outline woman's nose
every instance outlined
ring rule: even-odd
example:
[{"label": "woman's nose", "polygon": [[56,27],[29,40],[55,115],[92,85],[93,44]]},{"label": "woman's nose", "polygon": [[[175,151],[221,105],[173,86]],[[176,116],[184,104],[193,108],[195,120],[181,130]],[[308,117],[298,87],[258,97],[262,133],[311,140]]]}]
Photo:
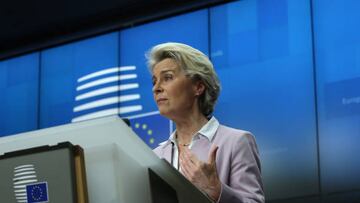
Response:
[{"label": "woman's nose", "polygon": [[154,94],[161,93],[163,89],[162,89],[160,84],[156,83],[153,87],[153,92]]}]

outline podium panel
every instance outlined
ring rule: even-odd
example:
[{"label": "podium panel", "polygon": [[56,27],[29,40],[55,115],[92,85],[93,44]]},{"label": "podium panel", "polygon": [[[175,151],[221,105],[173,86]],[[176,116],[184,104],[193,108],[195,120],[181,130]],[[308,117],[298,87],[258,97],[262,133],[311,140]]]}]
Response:
[{"label": "podium panel", "polygon": [[[26,202],[30,203],[35,202],[55,202],[82,203],[87,200],[86,187],[86,181],[82,179],[81,173],[77,173],[76,168],[81,169],[82,166],[78,165],[75,160],[77,159],[81,160],[81,156],[77,158],[78,154],[79,146],[74,146],[69,143],[62,143],[52,147],[45,146],[7,153],[0,157],[0,192],[1,202],[13,202],[22,203]],[[79,179],[74,178],[78,175]]]},{"label": "podium panel", "polygon": [[153,202],[150,186],[149,169],[155,174],[163,180],[176,192],[177,198],[179,203],[191,202],[204,203],[211,202],[208,197],[201,192],[176,170],[164,160],[159,159],[145,143],[117,116],[113,116],[93,120],[59,126],[5,137],[0,139],[0,156],[5,153],[30,148],[46,145],[54,146],[62,142],[71,142],[72,144],[81,146],[84,151],[87,185],[89,202],[94,203],[147,203]]}]

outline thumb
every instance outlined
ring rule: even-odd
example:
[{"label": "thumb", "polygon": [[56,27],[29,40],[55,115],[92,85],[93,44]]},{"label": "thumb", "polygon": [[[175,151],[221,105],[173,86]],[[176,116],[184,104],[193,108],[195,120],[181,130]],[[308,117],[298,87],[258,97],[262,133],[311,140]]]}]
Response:
[{"label": "thumb", "polygon": [[216,155],[218,150],[218,146],[217,146],[214,144],[213,143],[210,149],[208,161],[209,164],[215,164],[216,162]]}]

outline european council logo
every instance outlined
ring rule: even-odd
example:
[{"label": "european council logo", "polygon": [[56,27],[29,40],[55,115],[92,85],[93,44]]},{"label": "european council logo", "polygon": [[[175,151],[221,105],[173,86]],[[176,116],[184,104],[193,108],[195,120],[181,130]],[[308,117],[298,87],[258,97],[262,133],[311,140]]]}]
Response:
[{"label": "european council logo", "polygon": [[153,98],[146,98],[142,97],[140,92],[145,91],[151,91],[151,89],[147,90],[141,89],[141,84],[147,83],[151,85],[151,81],[139,81],[138,79],[137,66],[122,66],[103,69],[80,77],[77,80],[76,94],[75,101],[75,105],[73,109],[74,115],[72,122],[82,121],[113,115],[129,118],[132,128],[139,137],[152,148],[156,147],[161,142],[167,139],[172,129],[172,123],[167,119],[159,115],[159,111],[151,111],[148,109],[143,109]]},{"label": "european council logo", "polygon": [[123,67],[117,67],[109,68],[88,74],[78,78],[76,90],[77,94],[75,101],[76,105],[73,110],[75,116],[72,120],[72,122],[82,121],[106,116],[113,115],[130,113],[142,110],[142,106],[139,102],[141,95],[135,91],[129,91],[131,90],[135,90],[139,88],[139,84],[137,81],[136,66],[125,66]]},{"label": "european council logo", "polygon": [[32,164],[26,164],[24,165],[16,166],[14,169],[13,185],[14,191],[15,196],[17,203],[26,203],[28,202],[26,186],[33,183],[38,182],[36,174],[34,165]]}]

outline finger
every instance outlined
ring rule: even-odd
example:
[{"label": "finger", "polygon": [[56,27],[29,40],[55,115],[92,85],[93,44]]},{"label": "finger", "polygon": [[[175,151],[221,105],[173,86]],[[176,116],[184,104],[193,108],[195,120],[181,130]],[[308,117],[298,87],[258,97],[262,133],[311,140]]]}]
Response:
[{"label": "finger", "polygon": [[189,165],[187,161],[186,161],[182,158],[180,158],[181,170],[182,174],[188,179],[190,180],[191,179],[190,172],[192,167],[190,166]]},{"label": "finger", "polygon": [[209,154],[208,163],[211,164],[215,164],[216,162],[216,157],[218,149],[218,148],[219,147],[214,144],[212,144]]},{"label": "finger", "polygon": [[186,148],[184,148],[183,152],[184,158],[189,160],[196,165],[199,165],[200,163],[200,161],[195,154],[192,153],[190,149]]},{"label": "finger", "polygon": [[186,147],[184,147],[183,150],[183,152],[191,157],[193,155],[190,149]]},{"label": "finger", "polygon": [[193,160],[193,156],[192,158],[189,154],[186,154],[185,152],[181,154],[180,157],[180,158],[183,162],[191,167],[196,167],[196,160]]}]

